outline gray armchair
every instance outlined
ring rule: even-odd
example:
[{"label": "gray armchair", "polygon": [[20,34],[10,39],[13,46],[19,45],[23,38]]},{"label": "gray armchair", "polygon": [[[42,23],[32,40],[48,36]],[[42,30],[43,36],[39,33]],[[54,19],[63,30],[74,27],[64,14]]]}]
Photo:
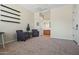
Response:
[{"label": "gray armchair", "polygon": [[28,34],[27,32],[23,32],[22,30],[18,30],[16,31],[17,35],[17,41],[23,41],[27,40],[29,35]]},{"label": "gray armchair", "polygon": [[38,37],[39,35],[39,31],[36,29],[32,29],[32,37]]}]

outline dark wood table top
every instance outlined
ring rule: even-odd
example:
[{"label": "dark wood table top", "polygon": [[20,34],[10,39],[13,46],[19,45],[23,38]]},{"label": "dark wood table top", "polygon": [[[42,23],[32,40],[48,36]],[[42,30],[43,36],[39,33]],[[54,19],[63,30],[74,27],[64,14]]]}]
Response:
[{"label": "dark wood table top", "polygon": [[4,32],[0,32],[0,34],[4,34]]}]

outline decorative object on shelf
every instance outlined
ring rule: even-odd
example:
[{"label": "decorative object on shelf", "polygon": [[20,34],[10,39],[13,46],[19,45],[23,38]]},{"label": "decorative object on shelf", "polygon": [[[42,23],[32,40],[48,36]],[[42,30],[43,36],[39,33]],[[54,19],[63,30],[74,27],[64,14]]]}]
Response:
[{"label": "decorative object on shelf", "polygon": [[26,30],[29,32],[30,31],[30,27],[28,23],[27,26]]}]

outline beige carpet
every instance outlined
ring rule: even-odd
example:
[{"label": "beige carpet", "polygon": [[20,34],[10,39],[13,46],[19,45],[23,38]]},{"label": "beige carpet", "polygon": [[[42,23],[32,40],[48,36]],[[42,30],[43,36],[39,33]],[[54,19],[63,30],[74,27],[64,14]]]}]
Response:
[{"label": "beige carpet", "polygon": [[24,42],[15,42],[7,44],[5,49],[1,48],[0,49],[0,54],[3,55],[67,55],[78,54],[79,56],[79,46],[75,44],[72,40],[56,39],[51,39],[48,37],[34,37],[36,38],[32,38],[28,40],[27,40]]}]

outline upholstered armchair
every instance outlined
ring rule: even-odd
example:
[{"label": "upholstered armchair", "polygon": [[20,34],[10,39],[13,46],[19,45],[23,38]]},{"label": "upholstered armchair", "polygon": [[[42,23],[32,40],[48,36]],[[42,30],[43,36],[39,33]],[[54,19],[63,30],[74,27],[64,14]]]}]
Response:
[{"label": "upholstered armchair", "polygon": [[39,31],[36,29],[32,29],[32,37],[38,37],[39,35]]},{"label": "upholstered armchair", "polygon": [[23,30],[18,30],[16,31],[17,35],[17,41],[24,41],[28,39],[28,33],[26,32],[21,31]]}]

